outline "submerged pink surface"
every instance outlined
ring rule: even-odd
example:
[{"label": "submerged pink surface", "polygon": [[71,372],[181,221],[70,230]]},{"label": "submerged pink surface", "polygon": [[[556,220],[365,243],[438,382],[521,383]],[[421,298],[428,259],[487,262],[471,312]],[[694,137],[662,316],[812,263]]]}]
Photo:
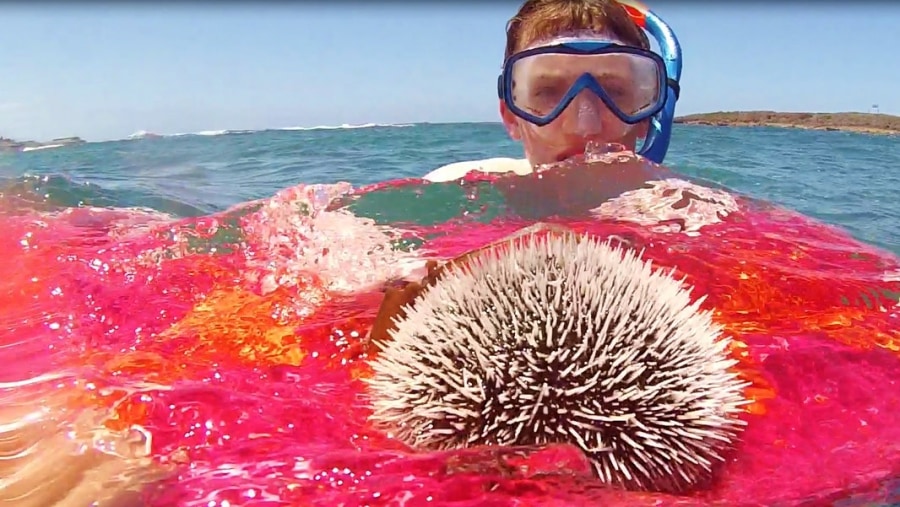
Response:
[{"label": "submerged pink surface", "polygon": [[[736,199],[737,208],[693,229],[689,220],[610,219],[622,211],[614,206],[577,219],[542,218],[580,233],[621,237],[657,265],[676,268],[738,344],[734,352],[753,387],[748,390],[747,429],[712,484],[683,496],[607,490],[592,478],[587,462],[574,447],[472,449],[438,453],[411,449],[370,429],[363,377],[367,374],[365,338],[380,303],[382,283],[404,274],[403,262],[455,257],[532,225],[538,220],[499,219],[490,223],[462,220],[429,227],[398,224],[390,235],[364,220],[326,208],[347,186],[291,188],[256,208],[234,210],[212,217],[177,221],[140,211],[79,209],[56,213],[16,212],[0,217],[0,308],[0,346],[6,366],[0,373],[0,382],[15,382],[57,372],[63,379],[16,388],[43,397],[45,392],[66,393],[65,409],[73,414],[86,407],[103,409],[103,426],[112,432],[140,428],[152,437],[151,457],[165,478],[144,488],[148,505],[406,505],[502,506],[623,505],[825,505],[839,498],[897,500],[887,489],[900,472],[900,398],[896,384],[900,355],[898,260],[837,230],[784,210]],[[385,247],[402,236],[423,238],[425,244],[409,255]],[[672,186],[690,207],[702,205],[702,197]],[[417,184],[408,180],[357,192],[380,192]],[[302,202],[314,210],[303,218],[295,205]]]}]

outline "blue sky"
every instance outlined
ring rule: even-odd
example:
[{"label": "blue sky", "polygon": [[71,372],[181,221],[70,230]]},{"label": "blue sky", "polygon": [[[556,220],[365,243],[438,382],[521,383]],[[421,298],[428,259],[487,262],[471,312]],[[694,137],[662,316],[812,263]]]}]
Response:
[{"label": "blue sky", "polygon": [[[516,11],[518,1],[458,2],[395,2],[273,3],[252,5],[248,2],[137,4],[93,2],[73,5],[8,3],[0,5],[0,136],[43,140],[72,134],[95,140],[122,138],[138,130],[169,133],[224,129],[249,129],[378,122],[496,121],[495,81],[503,51],[505,21]],[[900,114],[900,4],[888,2],[847,5],[831,2],[673,2],[649,3],[675,30],[686,54],[678,114],[717,110],[756,109],[803,111],[867,111],[876,102],[883,113]]]}]

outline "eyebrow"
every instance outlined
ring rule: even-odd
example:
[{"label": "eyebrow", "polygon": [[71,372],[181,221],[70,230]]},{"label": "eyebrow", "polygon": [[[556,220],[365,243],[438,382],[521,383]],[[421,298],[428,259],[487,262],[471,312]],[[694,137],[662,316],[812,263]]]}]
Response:
[{"label": "eyebrow", "polygon": [[[538,74],[533,81],[537,82],[558,80],[562,78],[566,78],[574,75],[580,77],[581,73],[575,73],[567,71],[548,71]],[[621,75],[619,72],[608,72],[590,73],[601,78],[617,82],[617,84],[625,84],[628,80]]]}]

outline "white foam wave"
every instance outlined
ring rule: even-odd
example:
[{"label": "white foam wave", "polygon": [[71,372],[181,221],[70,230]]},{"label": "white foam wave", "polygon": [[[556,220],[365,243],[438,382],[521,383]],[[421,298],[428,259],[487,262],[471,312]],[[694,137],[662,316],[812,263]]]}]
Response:
[{"label": "white foam wave", "polygon": [[245,130],[233,129],[207,130],[194,132],[163,134],[154,133],[144,130],[140,130],[121,140],[135,140],[151,138],[160,138],[192,136],[200,136],[209,137],[236,134],[245,134],[270,131],[306,131],[329,130],[338,130],[359,129],[385,127],[395,128],[412,127],[417,124],[411,123],[404,123],[400,124],[384,123],[346,124],[338,125],[296,126],[276,128],[258,129],[243,129]]},{"label": "white foam wave", "polygon": [[393,127],[397,128],[412,127],[416,124],[385,124],[377,123],[355,124],[345,124],[347,123],[335,126],[324,125],[308,127],[297,126],[295,127],[286,127],[272,130],[289,131],[304,131],[327,130],[356,129],[382,127]]},{"label": "white foam wave", "polygon": [[196,136],[211,137],[232,134],[243,134],[257,132],[256,130],[247,130],[225,129],[220,130],[208,130],[184,133],[164,134],[159,134],[158,137],[173,137]]},{"label": "white foam wave", "polygon": [[67,145],[63,144],[48,144],[50,145],[32,146],[25,147],[21,150],[24,152],[35,151],[62,147]]},{"label": "white foam wave", "polygon": [[133,133],[125,139],[132,140],[161,137],[160,135],[144,130],[140,130]]}]

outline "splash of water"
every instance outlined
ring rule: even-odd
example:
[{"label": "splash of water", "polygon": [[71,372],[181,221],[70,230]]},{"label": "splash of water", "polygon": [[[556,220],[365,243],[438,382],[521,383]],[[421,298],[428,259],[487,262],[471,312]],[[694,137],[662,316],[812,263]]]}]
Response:
[{"label": "splash of water", "polygon": [[[85,208],[8,213],[0,217],[0,309],[0,398],[0,470],[0,497],[38,505],[83,505],[87,499],[111,501],[138,496],[148,505],[272,504],[369,505],[569,505],[641,505],[820,502],[853,492],[877,490],[900,469],[900,431],[893,415],[899,402],[894,386],[900,339],[895,313],[880,310],[896,305],[900,282],[884,275],[900,269],[898,259],[854,241],[849,235],[783,210],[755,207],[747,199],[659,176],[664,170],[615,148],[593,147],[581,162],[515,179],[494,178],[491,185],[506,202],[512,215],[485,222],[456,219],[418,227],[378,223],[334,204],[358,192],[347,184],[303,186],[211,216],[181,221],[152,211]],[[407,276],[429,257],[451,258],[535,224],[525,211],[546,205],[537,215],[581,233],[617,237],[690,281],[738,344],[735,351],[753,385],[745,440],[715,487],[689,499],[600,489],[591,484],[590,466],[572,447],[462,449],[439,453],[416,452],[367,426],[368,408],[359,378],[367,375],[365,338],[381,300],[381,284]],[[400,248],[398,240],[411,233],[426,239],[419,248]],[[409,195],[437,195],[418,182],[404,182]],[[583,200],[577,209],[563,206],[573,195]]]}]

